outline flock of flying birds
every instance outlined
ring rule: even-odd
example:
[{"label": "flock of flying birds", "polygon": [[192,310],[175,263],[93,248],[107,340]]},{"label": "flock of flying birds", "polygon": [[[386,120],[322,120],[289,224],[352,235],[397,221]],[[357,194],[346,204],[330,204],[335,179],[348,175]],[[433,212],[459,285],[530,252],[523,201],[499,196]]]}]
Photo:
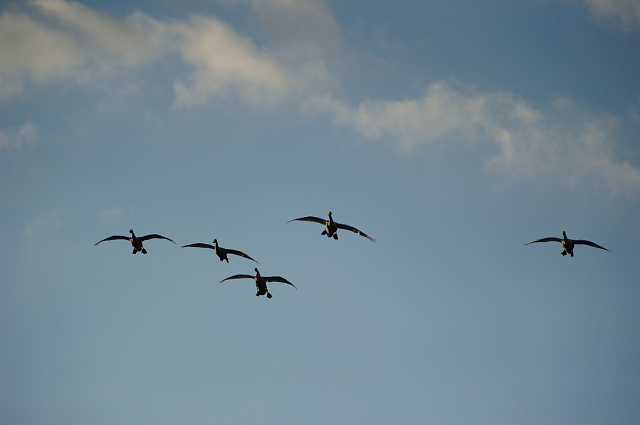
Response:
[{"label": "flock of flying birds", "polygon": [[[289,221],[306,221],[322,224],[325,228],[321,234],[333,239],[338,240],[338,229],[347,230],[360,235],[374,242],[375,240],[355,227],[333,221],[332,212],[328,212],[329,220],[313,216],[300,217]],[[297,289],[294,284],[280,276],[262,276],[256,266],[255,275],[241,274],[230,276],[220,281],[222,283],[229,280],[242,279],[253,279],[257,290],[256,296],[266,295],[268,299],[273,297],[267,287],[267,282],[278,282],[287,284]],[[147,255],[147,250],[143,247],[143,242],[152,239],[164,239],[176,244],[172,239],[158,234],[150,234],[143,236],[136,236],[133,230],[129,230],[130,236],[114,235],[99,241],[95,245],[105,241],[118,240],[128,240],[133,248],[132,254],[139,252]],[[608,251],[609,250],[593,242],[580,239],[576,240],[568,238],[564,230],[561,238],[555,237],[547,237],[535,240],[525,245],[542,242],[560,242],[563,249],[561,255],[565,256],[569,254],[572,258],[575,245],[585,245]],[[195,243],[182,246],[182,248],[191,247],[213,249],[220,261],[225,261],[229,263],[228,254],[234,255],[246,258],[257,263],[257,261],[242,251],[220,247],[218,241],[214,238],[213,245],[204,243]]]},{"label": "flock of flying birds", "polygon": [[[307,221],[322,224],[325,228],[321,234],[331,238],[338,239],[337,229],[347,230],[358,234],[374,242],[375,240],[360,230],[352,226],[336,222],[333,220],[331,211],[328,213],[329,219],[327,220],[312,216],[301,217],[288,221]],[[267,282],[278,282],[287,284],[297,289],[294,284],[280,276],[262,276],[257,268],[254,268],[255,276],[246,274],[238,274],[223,279],[220,283],[230,280],[239,279],[253,279],[255,283],[257,291],[256,296],[265,295],[269,298],[273,298],[267,287]],[[147,251],[143,245],[144,241],[152,239],[162,239],[167,240],[175,244],[174,240],[158,234],[150,234],[143,236],[136,236],[133,230],[129,230],[130,236],[113,235],[98,242],[95,245],[105,241],[116,240],[128,240],[133,248],[132,254],[139,252],[147,255]],[[182,246],[182,248],[191,247],[213,249],[220,261],[225,261],[229,264],[228,254],[232,254],[238,256],[246,258],[257,263],[257,261],[242,251],[219,246],[217,239],[213,239],[213,245],[204,243],[196,243]]]}]

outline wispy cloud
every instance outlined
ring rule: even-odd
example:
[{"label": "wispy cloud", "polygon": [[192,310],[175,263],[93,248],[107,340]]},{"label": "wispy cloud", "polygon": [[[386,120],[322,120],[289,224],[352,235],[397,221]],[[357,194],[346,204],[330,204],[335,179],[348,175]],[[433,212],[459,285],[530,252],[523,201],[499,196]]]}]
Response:
[{"label": "wispy cloud", "polygon": [[135,14],[124,20],[117,20],[77,3],[60,0],[37,0],[28,4],[26,11],[9,11],[0,15],[0,49],[3,53],[0,63],[0,101],[5,101],[22,94],[30,88],[65,81],[74,81],[80,84],[111,76],[118,70],[142,66],[159,57],[166,48],[162,30],[157,22],[140,14]]},{"label": "wispy cloud", "polygon": [[58,231],[62,225],[62,219],[60,211],[56,210],[51,210],[53,211],[46,212],[34,218],[25,225],[24,232],[26,236],[32,236],[37,235],[40,237],[52,234]]},{"label": "wispy cloud", "polygon": [[124,218],[126,214],[124,210],[116,207],[112,207],[98,212],[98,218],[102,221],[111,223],[120,222]]},{"label": "wispy cloud", "polygon": [[586,4],[593,15],[602,19],[611,20],[625,28],[636,28],[640,27],[640,1],[636,0],[580,0]]},{"label": "wispy cloud", "polygon": [[267,2],[263,0],[225,0],[230,3],[245,3],[251,6],[251,12],[257,17],[257,21],[269,32],[270,36],[278,39],[278,44],[298,45],[304,45],[306,51],[318,49],[322,50],[339,42],[338,35],[340,30],[331,12],[325,3],[320,0],[272,0]]},{"label": "wispy cloud", "polygon": [[290,60],[295,61],[301,57],[307,60],[313,57],[317,59],[324,55],[326,51],[335,48],[339,43],[340,29],[331,12],[325,3],[319,0],[274,0],[266,2],[262,0],[230,0],[237,2],[246,2],[251,4],[253,13],[272,39],[276,40],[278,54],[291,53]]},{"label": "wispy cloud", "polygon": [[19,151],[35,144],[39,139],[37,132],[37,128],[32,122],[28,122],[16,130],[12,131],[0,131],[0,154],[4,151]]},{"label": "wispy cloud", "polygon": [[68,2],[64,0],[35,0],[33,4],[37,7],[40,12],[61,24],[64,32],[73,38],[74,43],[81,49],[85,58],[94,62],[99,62],[101,67],[108,69],[120,66],[135,67],[149,62],[163,54],[167,46],[163,24],[141,13],[135,13],[124,19],[119,19],[106,15],[75,2]]},{"label": "wispy cloud", "polygon": [[68,35],[35,21],[25,14],[7,12],[0,15],[0,49],[3,53],[3,58],[0,62],[0,100],[5,101],[21,94],[25,91],[27,84],[42,85],[54,81],[68,78],[69,71],[82,64],[82,53],[78,47]]},{"label": "wispy cloud", "polygon": [[[254,106],[267,107],[288,99],[303,102],[306,107],[327,114],[335,123],[355,129],[365,138],[393,141],[403,153],[431,145],[485,146],[488,153],[483,164],[496,172],[521,177],[557,173],[567,184],[586,178],[603,183],[613,192],[638,193],[640,186],[640,169],[615,156],[613,144],[617,122],[615,118],[587,113],[560,101],[542,108],[533,106],[515,94],[506,92],[480,92],[449,82],[439,82],[431,85],[424,95],[413,99],[372,101],[354,105],[329,93],[327,86],[332,77],[325,67],[325,60],[340,50],[339,28],[325,4],[318,0],[226,0],[247,3],[269,37],[257,43],[214,17],[192,16],[180,21],[160,21],[138,12],[121,19],[101,13],[80,4],[63,0],[35,0],[23,8],[6,11],[0,15],[0,101],[9,101],[33,88],[58,82],[73,81],[81,84],[109,78],[121,71],[131,74],[158,61],[180,61],[179,70],[168,84],[175,90],[174,106],[183,108],[200,106],[221,99],[236,99]],[[580,0],[589,4],[594,14],[616,16],[631,23],[640,23],[638,1]],[[35,125],[25,125],[20,131],[0,133],[0,150],[15,149],[37,139]]]},{"label": "wispy cloud", "polygon": [[192,106],[204,104],[214,98],[235,95],[251,104],[269,106],[295,93],[307,92],[310,86],[318,86],[330,79],[324,61],[325,53],[338,43],[338,26],[324,3],[317,0],[277,0],[266,2],[259,0],[226,0],[232,3],[247,3],[268,37],[262,40],[259,48],[251,39],[242,36],[220,21],[214,18],[196,17],[173,26],[179,42],[178,50],[185,63],[191,66],[193,71],[187,79],[175,82],[176,106]]},{"label": "wispy cloud", "polygon": [[483,165],[496,172],[515,177],[529,177],[553,174],[568,185],[587,179],[604,185],[613,193],[640,195],[640,169],[614,156],[612,142],[618,120],[609,116],[598,116],[581,111],[566,99],[559,100],[543,111],[533,107],[516,95],[502,92],[482,93],[448,82],[441,82],[431,85],[425,95],[420,98],[400,101],[381,101],[364,103],[354,106],[330,96],[317,97],[308,102],[307,109],[327,113],[336,124],[353,128],[365,138],[392,142],[403,152],[411,152],[419,148],[432,145],[463,147],[481,144],[491,149]]},{"label": "wispy cloud", "polygon": [[310,80],[318,81],[326,77],[318,46],[326,44],[317,40],[329,40],[335,24],[327,10],[316,0],[280,0],[267,7],[261,2],[251,3],[255,11],[273,32],[285,24],[292,28],[298,27],[298,36],[277,48],[266,44],[259,47],[249,38],[242,36],[227,25],[214,17],[193,16],[182,21],[163,22],[138,12],[123,18],[113,17],[80,4],[63,0],[36,0],[19,10],[4,11],[0,17],[0,49],[3,53],[0,63],[0,101],[7,101],[31,89],[58,82],[71,81],[81,84],[112,77],[119,72],[128,72],[150,65],[156,61],[179,57],[187,70],[185,75],[176,77],[173,83],[175,91],[175,105],[186,107],[201,105],[217,98],[236,97],[253,105],[270,105],[284,98]]},{"label": "wispy cloud", "polygon": [[289,78],[285,69],[275,60],[264,53],[259,52],[249,39],[241,37],[219,20],[212,18],[195,17],[188,23],[182,23],[174,27],[180,39],[180,53],[185,63],[191,65],[194,70],[186,81],[175,82],[176,100],[177,106],[191,106],[200,105],[217,96],[227,96],[231,93],[236,93],[244,100],[252,104],[271,104],[287,94]]}]

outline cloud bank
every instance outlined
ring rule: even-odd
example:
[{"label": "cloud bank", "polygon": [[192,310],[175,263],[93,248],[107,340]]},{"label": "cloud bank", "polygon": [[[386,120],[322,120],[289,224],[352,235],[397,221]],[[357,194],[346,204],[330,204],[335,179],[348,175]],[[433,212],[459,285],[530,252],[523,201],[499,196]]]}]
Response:
[{"label": "cloud bank", "polygon": [[[44,86],[68,82],[84,85],[123,74],[143,77],[143,71],[159,63],[172,65],[168,85],[174,89],[174,106],[180,108],[198,107],[222,99],[239,101],[255,107],[268,107],[286,101],[328,118],[338,125],[354,129],[364,138],[390,142],[403,152],[434,145],[470,147],[483,146],[491,153],[482,164],[492,171],[512,177],[527,178],[554,173],[569,185],[582,180],[602,182],[611,192],[639,194],[640,188],[640,169],[616,157],[613,142],[618,119],[586,113],[564,99],[541,109],[532,106],[515,94],[506,92],[481,92],[450,82],[443,81],[432,84],[423,96],[402,100],[381,100],[352,104],[332,93],[327,82],[341,79],[327,70],[325,59],[340,52],[339,28],[325,4],[317,0],[279,0],[268,3],[256,0],[227,0],[247,3],[267,34],[259,44],[215,17],[191,16],[182,20],[160,21],[139,12],[122,18],[110,16],[77,3],[63,0],[34,0],[21,9],[11,9],[0,14],[0,102],[8,103]],[[595,14],[617,16],[632,23],[640,22],[639,2],[620,0],[585,0]],[[0,151],[18,148],[37,138],[35,126],[30,123],[17,132],[0,132]]]},{"label": "cloud bank", "polygon": [[139,70],[161,60],[167,61],[176,56],[180,57],[186,69],[185,75],[176,75],[173,83],[176,105],[187,107],[198,106],[217,98],[235,96],[254,105],[269,105],[286,97],[299,80],[315,68],[301,63],[299,68],[281,65],[275,54],[259,48],[248,38],[242,36],[216,18],[196,16],[184,21],[172,22],[159,21],[141,13],[135,13],[123,19],[108,16],[80,4],[63,0],[35,0],[23,11],[8,11],[0,14],[0,49],[3,53],[3,59],[0,63],[0,102],[6,102],[25,94],[28,90],[52,84],[70,81],[80,84],[86,84],[122,73]]},{"label": "cloud bank", "polygon": [[559,99],[546,109],[546,113],[531,106],[514,94],[500,92],[480,93],[454,83],[442,81],[431,85],[424,96],[412,100],[367,102],[353,106],[330,96],[317,96],[306,105],[311,110],[329,115],[335,124],[352,128],[367,139],[387,141],[396,145],[401,152],[408,152],[435,145],[462,148],[479,144],[489,147],[493,154],[486,159],[485,166],[490,170],[509,176],[519,178],[553,174],[571,186],[581,179],[604,183],[610,192],[619,194],[632,193],[636,196],[640,195],[640,169],[615,157],[612,142],[619,119],[612,117],[598,116],[581,111],[568,99]]}]

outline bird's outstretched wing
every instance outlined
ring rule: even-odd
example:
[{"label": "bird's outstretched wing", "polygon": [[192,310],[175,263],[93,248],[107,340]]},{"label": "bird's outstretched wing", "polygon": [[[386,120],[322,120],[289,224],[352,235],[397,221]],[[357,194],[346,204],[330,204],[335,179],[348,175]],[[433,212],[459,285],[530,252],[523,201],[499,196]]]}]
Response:
[{"label": "bird's outstretched wing", "polygon": [[125,240],[129,241],[130,239],[130,237],[124,236],[114,235],[109,237],[108,237],[94,244],[94,245],[98,245],[100,243],[105,241],[116,240]]},{"label": "bird's outstretched wing", "polygon": [[229,254],[231,254],[243,257],[251,260],[259,264],[257,261],[248,255],[240,251],[232,249],[225,248],[225,251]]},{"label": "bird's outstretched wing", "polygon": [[284,283],[288,284],[292,286],[297,290],[297,288],[294,284],[290,282],[286,279],[280,276],[267,276],[269,277],[264,277],[267,282],[277,282]]},{"label": "bird's outstretched wing", "polygon": [[548,241],[562,242],[563,240],[563,239],[556,237],[545,237],[547,238],[543,238],[527,243],[526,245],[539,242],[550,242]]},{"label": "bird's outstretched wing", "polygon": [[171,239],[158,234],[149,234],[139,238],[141,239],[139,240],[145,241],[151,239],[162,239],[167,240],[175,244],[175,242]]},{"label": "bird's outstretched wing", "polygon": [[208,248],[210,249],[214,249],[216,248],[212,245],[203,243],[193,243],[195,244],[191,244],[183,246],[182,247],[182,248],[189,247]]},{"label": "bird's outstretched wing", "polygon": [[352,226],[344,224],[339,223],[335,223],[339,229],[342,229],[347,230],[358,234],[364,237],[365,237],[373,242],[377,242],[372,238],[363,232],[356,228]]},{"label": "bird's outstretched wing", "polygon": [[593,242],[586,240],[574,240],[574,244],[588,245],[589,246],[596,248],[602,249],[607,251],[611,251]]},{"label": "bird's outstretched wing", "polygon": [[304,221],[315,222],[323,225],[327,223],[327,220],[320,218],[312,216],[306,216],[308,217],[304,217],[293,219],[287,222],[288,223],[292,222],[293,221]]},{"label": "bird's outstretched wing", "polygon": [[246,278],[250,279],[254,279],[254,276],[243,274],[237,274],[239,275],[234,275],[226,278],[220,281],[220,283],[223,283],[225,281],[235,279],[242,279]]}]

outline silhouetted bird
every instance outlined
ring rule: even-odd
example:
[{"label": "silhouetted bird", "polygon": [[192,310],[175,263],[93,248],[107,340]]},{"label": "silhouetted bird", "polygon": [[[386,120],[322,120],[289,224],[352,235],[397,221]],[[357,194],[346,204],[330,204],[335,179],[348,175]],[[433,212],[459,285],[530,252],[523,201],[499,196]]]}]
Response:
[{"label": "silhouetted bird", "polygon": [[255,268],[256,276],[241,274],[231,276],[220,281],[222,283],[228,280],[237,279],[254,279],[257,291],[256,296],[264,295],[266,294],[267,298],[272,298],[272,296],[268,290],[267,286],[267,282],[279,282],[288,284],[292,286],[296,289],[295,285],[290,282],[284,278],[280,276],[261,276],[257,268]]},{"label": "silhouetted bird", "polygon": [[609,251],[609,250],[593,242],[586,240],[574,240],[567,238],[566,232],[564,231],[562,232],[563,238],[553,237],[548,237],[536,240],[526,244],[526,245],[534,243],[543,242],[559,242],[562,244],[563,250],[560,254],[564,256],[568,254],[572,257],[574,256],[573,252],[575,245],[586,245],[604,250]]},{"label": "silhouetted bird", "polygon": [[248,255],[240,251],[232,249],[227,248],[223,248],[218,245],[217,239],[213,240],[214,245],[207,244],[203,243],[196,243],[183,246],[181,248],[189,247],[206,248],[213,249],[221,261],[226,260],[228,264],[229,262],[227,254],[231,254],[243,257],[251,260],[257,263],[257,261]]},{"label": "silhouetted bird", "polygon": [[363,232],[352,226],[335,222],[332,217],[332,213],[328,212],[329,220],[324,219],[312,216],[303,217],[291,220],[287,223],[294,221],[306,221],[313,222],[321,224],[325,226],[325,230],[320,234],[325,235],[330,238],[332,237],[337,240],[338,239],[337,230],[340,229],[347,230],[358,234],[374,242],[375,240]]},{"label": "silhouetted bird", "polygon": [[147,254],[146,250],[143,246],[143,242],[150,239],[164,239],[169,241],[175,244],[175,243],[172,239],[156,234],[150,234],[145,236],[139,237],[136,236],[133,230],[129,230],[131,237],[117,235],[111,236],[100,241],[95,244],[96,245],[100,244],[101,242],[113,240],[128,240],[133,248],[132,254],[136,254],[138,252],[142,252],[143,254]]}]

